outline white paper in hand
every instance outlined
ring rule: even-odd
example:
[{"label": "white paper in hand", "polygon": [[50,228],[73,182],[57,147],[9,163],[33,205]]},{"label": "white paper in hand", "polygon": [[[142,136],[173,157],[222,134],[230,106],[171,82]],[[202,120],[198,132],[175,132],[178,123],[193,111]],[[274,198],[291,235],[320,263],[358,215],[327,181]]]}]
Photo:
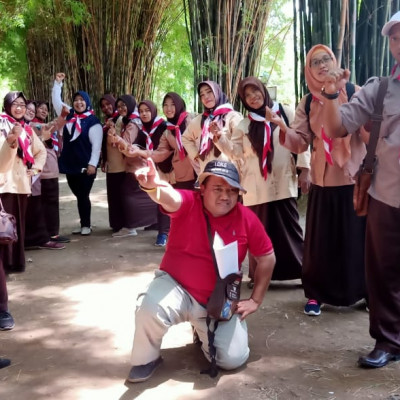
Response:
[{"label": "white paper in hand", "polygon": [[239,272],[238,263],[238,245],[237,240],[227,245],[225,245],[222,239],[216,231],[215,233],[213,247],[219,271],[220,277],[223,279],[230,274]]}]

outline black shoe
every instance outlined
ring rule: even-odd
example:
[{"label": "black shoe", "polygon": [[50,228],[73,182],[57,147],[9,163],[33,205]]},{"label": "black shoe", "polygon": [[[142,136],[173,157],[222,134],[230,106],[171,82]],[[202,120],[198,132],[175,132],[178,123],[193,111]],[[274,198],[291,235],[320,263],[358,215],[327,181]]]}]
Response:
[{"label": "black shoe", "polygon": [[4,358],[0,358],[0,369],[3,368],[4,368],[10,365],[11,364],[11,360]]},{"label": "black shoe", "polygon": [[0,312],[0,330],[9,330],[13,329],[15,325],[14,320],[12,316],[8,311],[3,311],[5,312]]},{"label": "black shoe", "polygon": [[136,383],[143,382],[149,379],[160,365],[161,364],[163,359],[160,357],[153,361],[148,363],[148,364],[136,366],[133,366],[130,371],[129,376],[127,379],[129,382]]},{"label": "black shoe", "polygon": [[392,354],[383,350],[377,349],[376,348],[368,354],[359,358],[358,363],[360,367],[369,368],[378,368],[382,367],[386,365],[391,361],[396,361],[400,360],[400,355]]},{"label": "black shoe", "polygon": [[57,236],[52,236],[50,239],[50,241],[60,243],[69,243],[70,241],[71,240],[67,237],[59,235],[55,235]]}]

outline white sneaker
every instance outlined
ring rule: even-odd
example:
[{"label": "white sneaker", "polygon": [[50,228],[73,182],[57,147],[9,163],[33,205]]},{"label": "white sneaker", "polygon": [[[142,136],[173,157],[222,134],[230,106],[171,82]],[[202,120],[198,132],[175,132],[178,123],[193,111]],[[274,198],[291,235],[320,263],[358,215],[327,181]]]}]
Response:
[{"label": "white sneaker", "polygon": [[82,235],[86,236],[91,234],[91,228],[89,227],[82,227],[81,229],[81,233],[80,231],[81,235]]},{"label": "white sneaker", "polygon": [[77,228],[72,231],[72,235],[73,234],[77,235],[75,234],[81,234],[81,227]]},{"label": "white sneaker", "polygon": [[119,237],[136,236],[137,234],[137,233],[136,229],[131,229],[127,228],[123,227],[125,228],[121,228],[119,231],[112,234],[113,237]]}]

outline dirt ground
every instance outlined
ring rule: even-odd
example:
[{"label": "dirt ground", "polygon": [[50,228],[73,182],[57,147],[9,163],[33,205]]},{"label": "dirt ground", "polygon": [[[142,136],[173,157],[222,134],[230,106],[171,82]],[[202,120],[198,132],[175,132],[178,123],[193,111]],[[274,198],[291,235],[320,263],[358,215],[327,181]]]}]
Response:
[{"label": "dirt ground", "polygon": [[[379,370],[362,370],[355,365],[359,355],[371,350],[373,343],[368,334],[368,315],[364,307],[342,308],[325,307],[320,317],[310,317],[303,314],[304,295],[299,281],[272,284],[259,311],[248,318],[251,355],[246,365],[238,371],[227,373],[221,372],[215,380],[198,372],[208,365],[199,348],[192,343],[190,324],[184,324],[171,328],[163,342],[162,355],[165,361],[149,382],[129,385],[125,380],[130,368],[129,359],[134,328],[135,297],[150,282],[164,251],[153,246],[156,231],[139,231],[139,236],[119,239],[112,238],[108,223],[104,174],[100,173],[92,191],[94,232],[90,237],[74,236],[64,251],[35,250],[27,252],[27,269],[25,273],[11,276],[8,283],[11,311],[16,321],[14,330],[0,333],[0,355],[12,358],[12,365],[0,371],[0,399],[25,400],[56,399],[60,400],[203,399],[336,399],[400,399],[400,363],[393,363]],[[78,222],[76,204],[63,177],[60,177],[62,233],[68,235]],[[249,291],[244,283],[241,297],[249,296]]]}]

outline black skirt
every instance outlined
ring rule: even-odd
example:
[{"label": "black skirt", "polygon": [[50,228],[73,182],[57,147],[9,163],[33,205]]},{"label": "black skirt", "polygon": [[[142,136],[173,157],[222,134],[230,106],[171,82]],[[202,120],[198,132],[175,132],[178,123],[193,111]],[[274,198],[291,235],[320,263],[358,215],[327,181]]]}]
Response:
[{"label": "black skirt", "polygon": [[299,216],[297,208],[297,201],[293,198],[280,200],[248,207],[258,216],[264,227],[272,242],[276,258],[276,263],[271,280],[289,280],[301,278],[303,249],[303,234],[302,229],[299,223]]},{"label": "black skirt", "polygon": [[45,244],[50,240],[50,236],[48,232],[43,209],[43,205],[41,195],[37,196],[29,196],[28,198],[26,214],[25,235],[25,247],[35,246],[39,246]]},{"label": "black skirt", "polygon": [[18,241],[13,244],[0,246],[0,256],[2,260],[4,269],[6,273],[23,272],[25,269],[25,254],[24,250],[25,230],[25,221],[28,195],[24,194],[4,193],[0,195],[5,211],[11,214],[16,218],[17,224]]},{"label": "black skirt", "polygon": [[307,212],[303,264],[303,274],[302,278],[305,295],[308,299],[314,299],[320,302],[338,306],[349,306],[366,297],[366,292],[364,258],[366,218],[355,215],[353,207],[353,195],[354,185],[331,187],[323,187],[312,185],[309,194]]}]

